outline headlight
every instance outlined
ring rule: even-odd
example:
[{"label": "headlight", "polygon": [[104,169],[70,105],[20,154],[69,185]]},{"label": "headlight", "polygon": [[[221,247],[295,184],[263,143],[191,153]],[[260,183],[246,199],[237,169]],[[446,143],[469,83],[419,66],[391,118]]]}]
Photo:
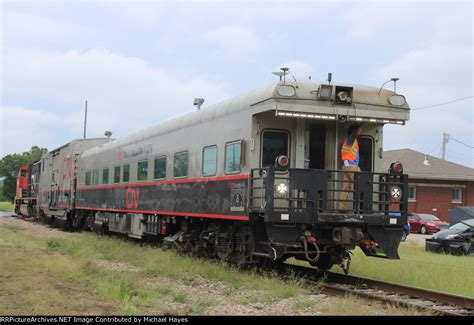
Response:
[{"label": "headlight", "polygon": [[294,96],[296,92],[295,93],[295,88],[292,86],[287,85],[283,85],[279,87],[277,91],[280,96],[289,97],[290,97]]},{"label": "headlight", "polygon": [[389,101],[391,105],[398,106],[403,106],[406,102],[406,100],[404,96],[403,95],[395,94],[390,97],[389,96]]},{"label": "headlight", "polygon": [[399,202],[402,196],[402,190],[397,186],[391,186],[390,189],[390,197],[393,202]]},{"label": "headlight", "polygon": [[350,103],[352,100],[347,91],[341,91],[337,93],[337,98],[342,102]]},{"label": "headlight", "polygon": [[284,183],[279,183],[275,185],[275,192],[277,196],[286,196],[288,192],[289,186],[288,188],[288,184]]},{"label": "headlight", "polygon": [[448,240],[456,239],[458,236],[457,234],[452,234],[450,235],[449,235],[445,238]]}]

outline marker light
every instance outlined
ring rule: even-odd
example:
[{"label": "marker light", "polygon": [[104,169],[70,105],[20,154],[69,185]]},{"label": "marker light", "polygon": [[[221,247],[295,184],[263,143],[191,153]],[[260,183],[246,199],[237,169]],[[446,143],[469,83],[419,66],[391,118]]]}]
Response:
[{"label": "marker light", "polygon": [[401,162],[395,161],[397,162],[393,162],[390,166],[390,171],[392,174],[399,175],[403,173],[403,166]]},{"label": "marker light", "polygon": [[275,191],[278,196],[285,196],[288,192],[288,185],[285,183],[280,183],[275,186]]},{"label": "marker light", "polygon": [[392,202],[396,202],[400,201],[400,200],[402,196],[402,190],[397,186],[391,186],[390,189],[390,197],[392,201]]},{"label": "marker light", "polygon": [[289,160],[287,156],[283,155],[276,157],[276,162],[278,167],[283,167],[283,168],[288,166]]}]

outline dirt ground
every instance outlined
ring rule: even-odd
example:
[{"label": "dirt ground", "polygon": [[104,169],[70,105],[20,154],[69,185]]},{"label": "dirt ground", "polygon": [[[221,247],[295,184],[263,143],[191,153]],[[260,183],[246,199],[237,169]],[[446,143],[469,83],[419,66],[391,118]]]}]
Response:
[{"label": "dirt ground", "polygon": [[425,240],[430,238],[433,236],[431,235],[425,235],[413,233],[410,233],[407,238],[405,242],[405,243],[409,244],[413,244],[421,247],[425,247]]},{"label": "dirt ground", "polygon": [[[141,314],[153,314],[164,313],[172,315],[185,315],[189,314],[206,315],[387,315],[398,314],[402,315],[419,314],[415,311],[404,310],[394,306],[388,306],[370,301],[366,301],[352,297],[334,297],[321,294],[300,294],[286,298],[277,298],[269,297],[267,292],[243,288],[235,289],[229,284],[213,280],[197,275],[192,277],[189,281],[172,279],[159,275],[151,277],[143,276],[143,287],[164,291],[163,297],[157,302],[159,307],[143,308]],[[13,229],[16,227],[22,231],[41,238],[62,238],[72,235],[59,229],[52,228],[38,222],[26,221],[21,218],[6,216],[3,212],[0,216],[0,227]],[[87,305],[80,307],[73,304],[68,306],[66,311],[83,313],[84,308],[92,308],[88,310],[101,314],[100,310],[107,314],[121,313],[121,307],[107,299],[93,294],[94,307]],[[69,302],[84,301],[83,296],[90,290],[82,284],[75,284],[71,282],[70,285],[55,286],[55,300],[67,298]],[[112,272],[136,273],[143,271],[125,261],[93,260],[94,265]],[[7,314],[10,309],[7,305],[0,306],[0,314]],[[407,239],[414,239],[418,235],[411,235]],[[61,313],[61,309],[54,309],[54,313]],[[48,304],[45,298],[42,304]],[[23,301],[18,295],[18,302]],[[14,272],[10,276],[15,277]],[[21,310],[16,309],[17,313]]]}]

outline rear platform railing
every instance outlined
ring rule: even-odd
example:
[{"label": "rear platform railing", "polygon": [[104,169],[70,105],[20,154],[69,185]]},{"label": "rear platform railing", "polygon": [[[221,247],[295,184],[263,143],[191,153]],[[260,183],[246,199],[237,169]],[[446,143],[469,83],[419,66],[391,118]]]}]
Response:
[{"label": "rear platform railing", "polygon": [[[347,216],[389,216],[394,213],[407,212],[407,194],[408,188],[406,175],[392,175],[388,173],[380,173],[332,170],[301,169],[276,170],[271,167],[252,169],[249,184],[250,211],[269,213],[288,213],[305,215],[320,216],[342,215]],[[392,198],[390,192],[395,186],[403,193],[398,201]],[[284,195],[278,192],[276,187],[285,184],[289,189]],[[344,199],[340,196],[346,191],[348,196]],[[344,184],[348,184],[344,190]]]}]

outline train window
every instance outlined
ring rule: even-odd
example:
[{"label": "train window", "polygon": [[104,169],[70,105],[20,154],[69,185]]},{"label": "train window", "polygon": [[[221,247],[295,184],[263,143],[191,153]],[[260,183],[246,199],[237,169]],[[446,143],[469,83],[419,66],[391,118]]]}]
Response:
[{"label": "train window", "polygon": [[148,177],[148,160],[143,160],[145,161],[140,161],[138,162],[137,175],[137,180],[141,181],[142,180],[146,180]]},{"label": "train window", "polygon": [[89,170],[87,173],[86,171],[85,178],[85,185],[91,185],[91,173]]},{"label": "train window", "polygon": [[362,136],[358,139],[359,149],[359,166],[362,171],[371,172],[373,171],[373,141],[371,137],[366,136]]},{"label": "train window", "polygon": [[120,166],[115,166],[114,169],[114,183],[120,183],[120,168],[121,170]]},{"label": "train window", "polygon": [[202,172],[203,176],[212,176],[216,175],[217,163],[217,146],[209,146],[211,147],[206,147],[203,149],[202,168]]},{"label": "train window", "polygon": [[166,177],[166,156],[162,156],[154,159],[154,179],[165,179]]},{"label": "train window", "polygon": [[105,168],[103,169],[102,178],[102,184],[108,184],[109,180],[109,168]]},{"label": "train window", "polygon": [[176,153],[174,156],[174,177],[187,177],[188,173],[188,152],[182,152],[180,153]]},{"label": "train window", "polygon": [[275,161],[278,156],[283,155],[289,156],[289,135],[286,131],[264,130],[262,137],[262,167],[275,166]]},{"label": "train window", "polygon": [[96,169],[92,171],[92,185],[98,185],[99,183],[99,169]]},{"label": "train window", "polygon": [[22,171],[21,169],[21,176],[24,177],[25,177],[27,172],[25,172],[27,171],[23,169]]},{"label": "train window", "polygon": [[128,164],[124,165],[123,164],[123,168],[122,181],[125,182],[129,182],[130,170],[130,165]]},{"label": "train window", "polygon": [[241,141],[237,141],[239,142],[226,143],[225,158],[225,172],[226,174],[233,173],[239,173],[240,171],[241,155]]}]

